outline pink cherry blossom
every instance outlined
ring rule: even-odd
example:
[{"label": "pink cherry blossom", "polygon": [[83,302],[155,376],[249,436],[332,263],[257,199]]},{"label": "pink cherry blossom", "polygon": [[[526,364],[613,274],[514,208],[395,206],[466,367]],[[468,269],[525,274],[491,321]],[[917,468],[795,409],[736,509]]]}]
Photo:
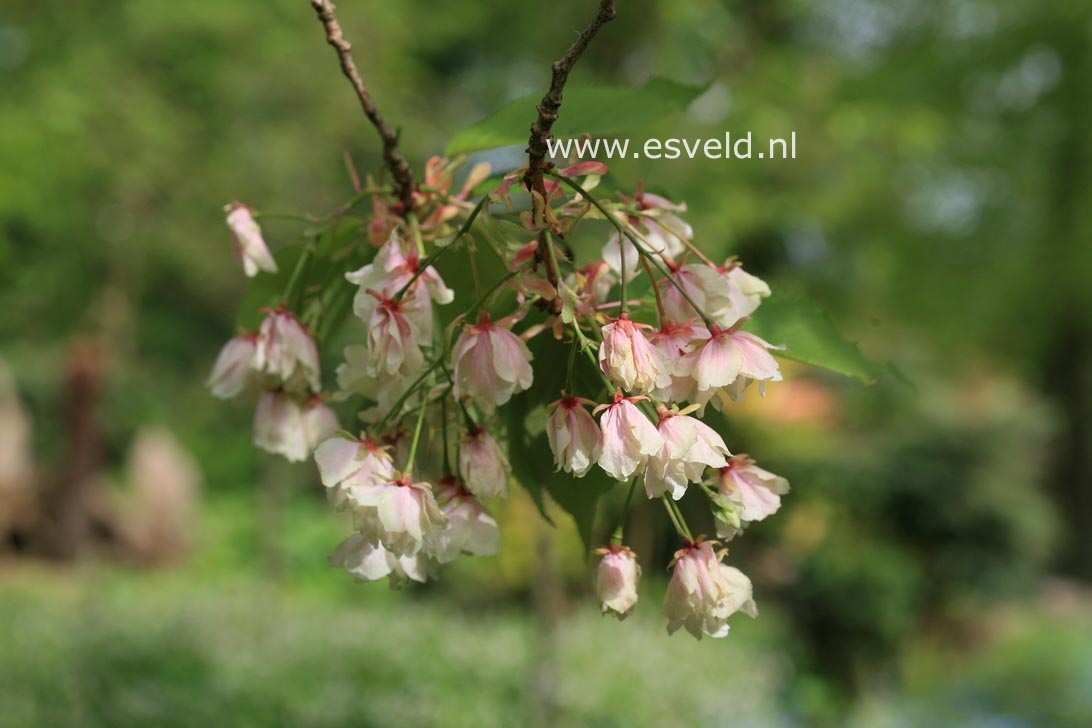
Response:
[{"label": "pink cherry blossom", "polygon": [[[775,346],[752,334],[737,329],[742,322],[738,322],[736,326],[723,330],[714,327],[710,332],[710,337],[696,346],[677,363],[675,374],[692,377],[694,384],[693,401],[705,406],[722,388],[727,388],[725,396],[736,398],[751,381],[758,380],[765,386],[766,381],[781,381],[782,377],[777,361],[767,352],[771,349],[783,349],[784,347]],[[719,397],[713,401],[717,407],[722,402]]]},{"label": "pink cherry blossom", "polygon": [[494,555],[499,551],[500,539],[499,529],[495,520],[470,491],[453,477],[449,475],[438,483],[436,493],[437,503],[447,519],[447,524],[437,535],[435,558],[441,563],[452,561],[462,553],[485,556]]},{"label": "pink cherry blossom", "polygon": [[308,397],[301,402],[299,398],[279,390],[261,392],[255,412],[253,440],[255,445],[269,452],[281,455],[292,462],[301,462],[307,459],[317,444],[331,435],[338,428],[336,418],[317,396]]},{"label": "pink cherry blossom", "polygon": [[435,551],[438,533],[446,524],[446,519],[437,504],[430,484],[423,482],[412,483],[408,475],[397,476],[393,479],[376,485],[353,486],[348,493],[355,528],[374,545],[379,544],[396,556],[411,556],[423,551],[430,554]]},{"label": "pink cherry blossom", "polygon": [[252,362],[253,368],[262,374],[266,384],[271,387],[282,387],[289,391],[302,391],[306,389],[316,392],[321,388],[319,358],[317,348],[309,333],[292,313],[281,308],[269,311],[261,324],[256,338],[254,356]]},{"label": "pink cherry blossom", "polygon": [[603,614],[611,613],[621,621],[631,614],[638,600],[637,588],[641,574],[641,569],[634,553],[628,548],[620,544],[613,544],[596,550],[602,557],[597,567],[595,575],[595,589]]},{"label": "pink cherry blossom", "polygon": [[256,334],[246,332],[229,340],[222,349],[215,362],[207,384],[214,396],[224,399],[229,399],[236,396],[253,383],[255,373],[253,368]]},{"label": "pink cherry blossom", "polygon": [[763,297],[770,296],[770,290],[763,280],[744,272],[738,265],[730,264],[724,268],[717,268],[703,264],[689,264],[676,268],[671,274],[671,280],[663,279],[658,283],[663,288],[661,297],[666,315],[671,322],[681,323],[698,318],[699,314],[691,303],[683,296],[683,292],[719,327],[728,328],[741,319],[751,315],[758,307]]},{"label": "pink cherry blossom", "polygon": [[650,336],[650,342],[659,355],[664,370],[670,374],[670,384],[659,386],[650,393],[654,399],[665,402],[680,402],[691,400],[695,382],[688,376],[681,376],[676,373],[680,360],[698,344],[709,337],[709,333],[704,327],[691,323],[677,324],[665,323],[662,328]]},{"label": "pink cherry blossom", "polygon": [[652,422],[647,419],[633,403],[641,398],[626,398],[617,392],[612,403],[597,406],[595,412],[603,411],[600,426],[603,436],[603,445],[598,465],[615,480],[626,480],[634,475],[647,461],[648,457],[657,453],[664,445],[663,439]]},{"label": "pink cherry blossom", "polygon": [[585,408],[590,401],[571,396],[566,396],[550,405],[555,408],[547,423],[546,432],[557,469],[572,474],[576,477],[583,477],[598,460],[602,449],[602,433],[594,419]]},{"label": "pink cherry blossom", "polygon": [[511,472],[509,464],[496,440],[482,428],[475,428],[465,434],[459,446],[458,461],[460,474],[468,489],[478,498],[507,497],[508,478]]},{"label": "pink cherry blossom", "polygon": [[468,324],[456,343],[453,351],[454,369],[454,390],[457,397],[469,396],[487,404],[501,405],[507,402],[513,394],[528,389],[533,382],[533,371],[530,364],[533,356],[525,343],[508,329],[503,321],[493,322],[483,311],[476,325]]},{"label": "pink cherry blossom", "polygon": [[633,322],[624,311],[620,317],[602,328],[602,342],[599,349],[599,361],[602,371],[612,382],[627,391],[638,393],[653,391],[659,386],[667,386],[670,382],[670,373],[665,371],[659,355],[641,329],[649,327]]},{"label": "pink cherry blossom", "polygon": [[329,500],[339,511],[346,506],[352,487],[377,485],[394,479],[394,471],[392,459],[387,449],[368,440],[359,440],[338,434],[319,443],[313,455],[318,467],[322,483],[326,487]]},{"label": "pink cherry blossom", "polygon": [[428,576],[426,555],[422,552],[412,555],[396,556],[381,545],[373,544],[362,534],[354,533],[344,540],[329,557],[330,564],[335,567],[345,569],[358,581],[374,581],[388,576],[391,589],[397,589],[407,580],[424,583]]},{"label": "pink cherry blossom", "polygon": [[739,518],[745,522],[760,521],[777,512],[781,503],[781,496],[789,492],[789,485],[786,479],[758,467],[750,457],[744,454],[740,454],[729,459],[726,465],[719,471],[717,482],[719,492],[727,496],[739,506]]},{"label": "pink cherry blossom", "polygon": [[656,498],[668,492],[675,501],[683,496],[689,483],[701,482],[706,467],[721,468],[727,464],[726,457],[730,454],[720,435],[699,420],[684,414],[673,413],[661,408],[658,429],[664,443],[658,452],[649,458],[644,477],[645,490],[649,498]]},{"label": "pink cherry blossom", "polygon": [[699,640],[704,635],[717,638],[726,636],[729,630],[727,619],[738,610],[753,617],[757,616],[757,608],[753,602],[751,582],[742,572],[721,562],[721,556],[713,548],[715,541],[699,541],[684,541],[684,547],[675,553],[672,577],[665,596],[663,611],[668,620],[667,630],[670,635],[682,627]]},{"label": "pink cherry blossom", "polygon": [[392,377],[407,379],[415,376],[423,370],[425,365],[418,329],[407,314],[407,300],[396,300],[369,289],[368,294],[378,302],[368,319],[365,370],[367,375],[383,380]]},{"label": "pink cherry blossom", "polygon": [[277,265],[264,240],[259,226],[254,217],[251,208],[237,202],[225,206],[224,210],[227,214],[226,221],[233,238],[235,249],[242,262],[247,277],[254,277],[260,270],[272,273],[278,272]]}]

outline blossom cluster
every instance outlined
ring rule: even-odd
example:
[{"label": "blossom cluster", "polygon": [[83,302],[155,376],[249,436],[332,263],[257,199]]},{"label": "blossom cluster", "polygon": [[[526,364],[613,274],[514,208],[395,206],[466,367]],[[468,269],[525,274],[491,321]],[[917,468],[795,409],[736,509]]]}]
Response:
[{"label": "blossom cluster", "polygon": [[[317,335],[286,302],[268,310],[257,332],[241,332],[223,348],[208,384],[219,398],[257,392],[254,439],[257,446],[297,462],[313,455],[332,507],[349,514],[354,528],[329,559],[359,580],[426,581],[442,565],[462,555],[493,555],[500,547],[499,527],[486,505],[508,496],[512,472],[503,443],[512,436],[497,413],[514,398],[538,396],[543,371],[565,367],[565,388],[537,400],[547,404],[544,436],[558,472],[543,479],[586,478],[594,469],[627,488],[626,511],[639,484],[647,499],[661,500],[681,540],[663,607],[670,633],[682,627],[695,636],[723,637],[733,612],[756,614],[750,579],[724,561],[727,541],[777,511],[788,483],[730,449],[721,434],[704,420],[708,406],[726,412],[757,381],[759,391],[782,377],[772,344],[744,329],[771,289],[733,258],[718,266],[702,254],[684,217],[686,207],[643,190],[601,201],[591,194],[607,169],[591,161],[552,174],[540,191],[518,195],[523,169],[509,173],[489,192],[471,201],[491,170],[474,166],[455,193],[456,164],[433,158],[409,206],[379,187],[358,189],[356,198],[332,215],[335,224],[357,200],[372,198],[372,214],[361,219],[351,246],[365,251],[366,264],[342,274],[352,302],[333,394],[323,395]],[[625,511],[609,543],[598,550],[595,587],[602,611],[624,619],[636,608],[641,570],[634,552],[624,544]],[[246,275],[278,271],[253,210],[230,204],[227,221]],[[694,490],[707,500],[720,540],[693,537],[676,502]],[[304,319],[329,331],[322,285],[293,275],[284,301],[314,300]],[[459,249],[473,272],[474,288],[448,287],[434,264]],[[581,257],[567,242],[580,224],[610,224],[603,247]],[[568,348],[568,361],[537,361],[531,351],[536,337],[552,337]],[[356,404],[360,435],[340,430],[327,402]],[[507,271],[499,281],[480,282],[477,256],[487,251],[500,258]],[[631,301],[626,290],[643,275],[649,277],[649,296]]]}]

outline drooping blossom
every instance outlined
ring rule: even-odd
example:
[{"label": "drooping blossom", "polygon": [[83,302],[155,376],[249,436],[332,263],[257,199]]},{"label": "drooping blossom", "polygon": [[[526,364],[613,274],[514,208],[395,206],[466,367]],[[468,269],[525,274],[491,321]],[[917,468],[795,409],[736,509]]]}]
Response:
[{"label": "drooping blossom", "polygon": [[299,462],[306,460],[317,445],[337,430],[337,421],[335,416],[322,402],[318,396],[310,396],[301,401],[298,397],[279,390],[267,390],[259,395],[254,419],[253,440],[255,445],[271,453],[280,454],[290,461]]},{"label": "drooping blossom", "polygon": [[367,320],[367,338],[365,366],[365,373],[382,381],[390,377],[411,378],[423,371],[425,364],[424,356],[421,350],[422,339],[418,328],[407,314],[408,299],[397,300],[369,289],[366,294],[374,297],[378,303]]},{"label": "drooping blossom", "polygon": [[447,525],[438,533],[434,557],[441,563],[451,562],[462,553],[484,556],[493,555],[499,551],[500,535],[496,521],[467,488],[460,483],[451,475],[438,482],[436,493],[437,503],[447,519]]},{"label": "drooping blossom", "polygon": [[614,395],[613,403],[596,406],[595,412],[603,411],[600,424],[604,442],[598,463],[608,475],[617,480],[626,480],[634,475],[647,461],[648,457],[657,453],[663,446],[663,439],[651,421],[643,415],[633,402],[641,398],[626,398],[619,392]]},{"label": "drooping blossom", "polygon": [[309,389],[316,393],[321,387],[320,365],[317,348],[310,334],[291,312],[282,308],[269,311],[259,328],[255,343],[253,362],[254,369],[261,374],[268,387],[282,387],[289,391],[302,391]]},{"label": "drooping blossom", "polygon": [[640,271],[639,258],[639,252],[630,240],[615,230],[604,245],[601,251],[601,256],[603,260],[612,270],[625,279],[627,283],[635,278]]},{"label": "drooping blossom", "polygon": [[644,487],[649,498],[655,498],[667,493],[676,501],[683,496],[689,483],[701,482],[706,467],[721,468],[727,464],[726,457],[730,454],[720,435],[701,421],[686,414],[670,412],[662,407],[659,412],[660,420],[657,429],[663,440],[663,444],[659,451],[650,457],[644,473]]},{"label": "drooping blossom", "polygon": [[738,507],[737,511],[741,520],[746,523],[760,521],[777,512],[781,504],[781,496],[789,492],[789,484],[787,480],[761,468],[745,453],[729,458],[725,466],[720,469],[716,478],[716,484],[720,493],[729,497]]},{"label": "drooping blossom", "polygon": [[408,475],[396,473],[394,478],[377,485],[364,485],[353,487],[348,491],[349,505],[353,515],[355,528],[374,545],[379,544],[396,556],[412,556],[422,551],[434,553],[438,533],[447,523],[437,504],[430,484],[426,482],[412,483]]},{"label": "drooping blossom", "polygon": [[528,389],[533,382],[533,372],[530,363],[533,357],[525,343],[508,329],[504,321],[492,322],[487,313],[482,312],[477,324],[467,324],[453,349],[454,371],[454,389],[456,397],[469,396],[488,404],[501,405],[507,402],[513,394]]},{"label": "drooping blossom", "polygon": [[631,614],[638,600],[637,588],[641,573],[641,569],[634,553],[628,548],[620,544],[613,544],[596,550],[602,557],[597,567],[595,575],[595,589],[603,614],[611,613],[621,621]]},{"label": "drooping blossom", "polygon": [[[679,267],[671,273],[671,280],[663,279],[658,284],[663,288],[661,298],[667,318],[672,322],[681,323],[699,318],[695,305],[717,325],[723,328],[729,328],[736,322],[750,315],[758,308],[762,299],[770,295],[769,286],[762,280],[745,272],[737,265],[731,263],[723,269],[703,264],[690,264]],[[685,298],[690,298],[694,306]]]},{"label": "drooping blossom", "polygon": [[332,505],[339,510],[347,507],[350,492],[355,487],[367,487],[381,484],[394,478],[393,462],[388,449],[369,440],[359,440],[339,433],[321,442],[313,454],[319,470],[321,480],[327,491],[328,497]]},{"label": "drooping blossom", "polygon": [[751,381],[761,381],[763,390],[767,381],[781,381],[782,376],[777,362],[767,350],[785,348],[772,345],[755,335],[737,329],[741,322],[731,328],[722,330],[714,327],[710,332],[709,338],[697,344],[693,350],[680,359],[675,369],[675,374],[692,377],[694,384],[693,402],[704,405],[713,399],[715,407],[721,405],[722,397],[713,398],[724,387],[724,395],[730,398],[737,398]]},{"label": "drooping blossom", "polygon": [[656,388],[649,394],[660,402],[681,402],[691,400],[694,389],[694,381],[688,376],[680,375],[676,373],[680,360],[698,344],[709,337],[708,330],[699,325],[690,323],[678,324],[664,323],[661,329],[651,335],[650,342],[658,353],[664,370],[670,374],[670,383]]},{"label": "drooping blossom", "polygon": [[[630,218],[630,223],[637,227],[643,238],[643,246],[649,253],[662,253],[671,258],[678,258],[685,250],[685,242],[693,238],[692,227],[675,214],[685,211],[687,206],[675,204],[658,195],[639,191],[633,200],[644,214]],[[631,241],[615,230],[601,251],[601,257],[612,269],[625,277],[627,281],[632,280],[639,271],[639,253]]]},{"label": "drooping blossom", "polygon": [[458,462],[460,474],[467,487],[477,498],[507,497],[507,483],[511,470],[509,464],[496,440],[481,427],[468,431],[461,440],[458,455]]},{"label": "drooping blossom", "polygon": [[593,402],[568,395],[550,405],[555,408],[546,424],[546,432],[557,469],[572,474],[576,477],[583,477],[598,460],[602,450],[602,433],[598,425],[585,407]]},{"label": "drooping blossom", "polygon": [[417,336],[423,340],[431,339],[433,314],[431,303],[446,304],[453,300],[455,294],[445,284],[435,269],[430,266],[421,270],[419,256],[407,252],[396,230],[379,249],[373,261],[357,270],[346,274],[346,279],[359,287],[354,302],[354,314],[363,321],[369,322],[375,309],[383,299],[394,298],[417,275],[416,279],[402,297],[401,311],[414,324]]},{"label": "drooping blossom", "polygon": [[358,581],[374,581],[388,576],[391,589],[397,589],[408,580],[424,583],[427,579],[427,556],[422,552],[412,555],[396,556],[381,545],[373,544],[361,533],[353,533],[338,546],[329,558],[330,564],[335,567],[345,569]]},{"label": "drooping blossom", "polygon": [[757,616],[757,608],[753,600],[751,582],[742,572],[721,562],[722,555],[713,548],[717,541],[684,541],[683,548],[676,552],[673,562],[673,573],[664,599],[663,612],[668,621],[667,630],[670,635],[682,627],[699,640],[704,634],[717,638],[726,636],[729,630],[728,618],[739,610],[753,617]]},{"label": "drooping blossom", "polygon": [[255,373],[252,365],[254,356],[256,335],[250,332],[245,332],[228,341],[222,349],[215,362],[207,383],[213,395],[219,398],[228,399],[235,397],[250,385],[254,378]]},{"label": "drooping blossom", "polygon": [[602,330],[603,340],[599,349],[599,363],[604,374],[615,384],[630,392],[645,393],[670,383],[670,373],[665,371],[658,353],[643,332],[647,326],[633,322],[624,311],[620,317],[605,325]]},{"label": "drooping blossom", "polygon": [[254,277],[260,270],[272,273],[278,272],[277,265],[264,240],[259,226],[254,217],[251,208],[237,202],[225,205],[224,210],[227,214],[226,221],[233,238],[235,250],[242,262],[246,277]]}]

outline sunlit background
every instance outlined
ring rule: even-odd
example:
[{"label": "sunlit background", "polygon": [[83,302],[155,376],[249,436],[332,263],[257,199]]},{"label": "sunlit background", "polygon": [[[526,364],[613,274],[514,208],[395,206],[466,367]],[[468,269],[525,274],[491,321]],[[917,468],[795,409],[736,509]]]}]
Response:
[{"label": "sunlit background", "polygon": [[[391,593],[384,584],[357,584],[324,561],[349,526],[328,509],[313,465],[290,466],[251,447],[249,406],[214,400],[202,385],[246,288],[220,209],[236,197],[263,210],[325,213],[353,193],[341,160],[379,172],[378,148],[305,0],[236,0],[229,2],[7,0],[0,11],[0,614],[0,726],[470,726],[553,725],[576,726],[1092,726],[1092,85],[1092,5],[1082,0],[738,0],[618,0],[619,12],[575,70],[572,83],[638,84],[655,75],[711,87],[685,111],[633,136],[797,135],[797,160],[612,162],[612,176],[687,200],[697,242],[715,258],[737,253],[779,292],[810,296],[869,356],[899,369],[870,386],[793,364],[765,399],[734,409],[726,441],[792,481],[781,512],[733,545],[733,562],[753,577],[761,618],[736,617],[724,641],[667,637],[659,611],[672,537],[659,509],[637,508],[630,529],[647,575],[636,615],[622,624],[598,616],[580,543],[563,512],[550,530],[522,491],[498,508],[504,543],[500,557],[461,560],[428,585]],[[417,169],[456,132],[511,99],[546,89],[550,66],[592,12],[594,0],[541,3],[343,0],[338,11],[366,80]],[[265,223],[274,250],[297,241],[298,224]],[[602,539],[619,503],[602,506]]]}]

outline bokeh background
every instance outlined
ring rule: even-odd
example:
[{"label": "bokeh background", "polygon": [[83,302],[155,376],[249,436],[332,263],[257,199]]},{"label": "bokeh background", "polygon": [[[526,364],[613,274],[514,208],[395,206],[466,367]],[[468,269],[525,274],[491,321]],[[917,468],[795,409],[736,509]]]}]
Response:
[{"label": "bokeh background", "polygon": [[[575,70],[574,83],[638,84],[653,75],[712,86],[685,111],[637,136],[721,136],[724,130],[799,137],[795,161],[635,161],[610,165],[617,179],[645,182],[688,202],[698,242],[715,257],[736,253],[776,288],[816,300],[871,358],[895,363],[909,384],[889,375],[870,386],[795,365],[765,399],[735,411],[729,442],[793,482],[782,511],[733,547],[733,561],[754,577],[762,616],[719,641],[666,636],[658,612],[671,536],[653,507],[632,514],[647,575],[638,612],[623,625],[597,616],[580,542],[562,514],[551,531],[521,494],[502,507],[503,554],[455,564],[434,584],[392,593],[382,584],[359,585],[324,562],[348,526],[328,510],[312,466],[291,467],[251,448],[249,406],[212,400],[202,385],[247,286],[232,255],[220,207],[235,197],[265,210],[325,212],[352,194],[341,160],[347,149],[362,169],[378,169],[377,146],[305,0],[234,0],[230,2],[7,0],[0,11],[0,683],[0,726],[366,725],[769,726],[1092,726],[1092,149],[1092,5],[1083,0],[619,0],[619,12]],[[550,65],[593,11],[593,0],[517,3],[342,0],[339,13],[367,82],[417,168],[453,134],[510,99],[546,88]],[[273,250],[297,241],[298,225],[268,221]]]}]

